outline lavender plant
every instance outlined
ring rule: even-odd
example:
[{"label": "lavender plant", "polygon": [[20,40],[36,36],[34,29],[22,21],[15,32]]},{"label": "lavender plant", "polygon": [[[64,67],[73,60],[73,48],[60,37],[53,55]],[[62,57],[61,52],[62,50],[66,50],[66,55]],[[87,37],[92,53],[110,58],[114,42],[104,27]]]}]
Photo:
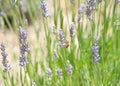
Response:
[{"label": "lavender plant", "polygon": [[[115,1],[107,0],[68,0],[70,1],[64,0],[41,0],[43,1],[37,0],[34,1],[30,0],[26,0],[25,9],[26,7],[25,13],[27,13],[32,21],[30,24],[25,24],[26,17],[23,12],[20,11],[19,8],[21,1],[17,0],[18,1],[10,1],[8,6],[8,9],[12,10],[12,15],[14,23],[13,24],[14,27],[12,27],[6,16],[7,14],[5,10],[1,8],[3,0],[2,0],[0,4],[0,8],[1,12],[4,12],[4,15],[0,16],[3,19],[5,19],[10,28],[9,34],[12,36],[11,32],[13,31],[12,28],[18,31],[19,44],[20,50],[19,63],[20,67],[16,66],[17,61],[16,60],[18,57],[18,53],[13,51],[17,51],[16,48],[17,42],[14,38],[14,45],[11,41],[11,38],[8,38],[8,29],[5,33],[1,33],[0,29],[0,37],[1,37],[0,41],[10,41],[10,43],[8,42],[8,52],[15,54],[10,54],[11,60],[15,60],[12,63],[13,66],[10,74],[8,74],[10,69],[11,67],[7,58],[8,57],[5,46],[2,42],[0,46],[2,58],[3,71],[2,73],[0,69],[0,75],[2,76],[2,80],[0,77],[0,86],[60,86],[120,86],[120,76],[119,72],[120,54],[119,55],[120,49],[120,44],[119,35],[120,37],[119,24],[120,17],[119,6],[119,0],[113,0]],[[47,18],[49,14],[48,5],[50,10],[53,10],[53,17]],[[30,40],[29,40],[31,44],[29,44],[27,37],[30,36]],[[18,26],[24,26],[27,30],[21,27],[18,28]],[[77,18],[77,23],[75,22],[75,18]],[[38,8],[41,6],[42,11]],[[51,28],[48,26],[54,26]],[[29,36],[27,32],[27,31],[29,31]],[[29,46],[29,45],[31,45],[31,50]],[[11,51],[11,45],[13,49]],[[37,29],[40,28],[40,31]],[[4,72],[8,72],[8,73],[4,73]]]}]

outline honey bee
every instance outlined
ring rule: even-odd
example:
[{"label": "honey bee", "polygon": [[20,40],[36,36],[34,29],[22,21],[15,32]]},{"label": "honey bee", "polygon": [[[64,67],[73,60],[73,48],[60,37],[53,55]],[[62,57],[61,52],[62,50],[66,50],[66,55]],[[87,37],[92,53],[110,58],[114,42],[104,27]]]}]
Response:
[{"label": "honey bee", "polygon": [[70,42],[68,41],[66,41],[66,45],[65,45],[67,49],[70,45]]}]

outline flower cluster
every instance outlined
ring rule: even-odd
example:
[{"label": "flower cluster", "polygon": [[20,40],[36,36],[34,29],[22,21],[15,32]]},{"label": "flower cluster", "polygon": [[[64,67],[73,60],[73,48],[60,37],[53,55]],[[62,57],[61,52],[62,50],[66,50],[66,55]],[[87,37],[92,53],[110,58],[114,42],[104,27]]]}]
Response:
[{"label": "flower cluster", "polygon": [[100,2],[103,0],[88,0],[87,3],[88,4],[81,4],[78,10],[78,16],[77,21],[79,24],[83,13],[85,13],[88,19],[91,20],[92,20],[92,13],[95,9],[96,11],[96,4],[102,3]]},{"label": "flower cluster", "polygon": [[72,74],[73,73],[72,68],[73,68],[72,65],[71,65],[69,60],[67,60],[66,68],[65,69],[68,74]]},{"label": "flower cluster", "polygon": [[99,41],[98,37],[94,36],[94,41],[91,49],[92,53],[92,57],[93,57],[91,61],[94,62],[98,62],[100,60],[99,51],[99,46],[97,45],[98,39]]},{"label": "flower cluster", "polygon": [[59,69],[56,69],[57,74],[60,80],[61,78],[62,80],[62,69],[58,68]]},{"label": "flower cluster", "polygon": [[30,51],[30,50],[27,40],[27,33],[25,29],[24,31],[24,29],[20,27],[19,30],[19,39],[20,47],[20,51],[19,64],[21,66],[26,66],[26,65],[28,62],[26,57],[26,53]]},{"label": "flower cluster", "polygon": [[7,57],[8,55],[5,50],[5,45],[2,43],[1,42],[0,48],[2,52],[1,51],[2,58],[3,56],[2,63],[4,67],[3,72],[8,72],[11,68],[10,64],[8,62]]},{"label": "flower cluster", "polygon": [[58,34],[59,38],[57,39],[59,39],[58,46],[60,46],[61,47],[66,46],[66,41],[63,34],[63,31],[60,29]]},{"label": "flower cluster", "polygon": [[86,5],[85,4],[81,4],[81,5],[78,10],[78,15],[77,22],[80,23],[81,21],[82,13],[86,12]]},{"label": "flower cluster", "polygon": [[[73,66],[71,65],[69,60],[68,59],[66,65],[65,69],[66,73],[70,74],[71,76],[73,73]],[[62,79],[63,75],[62,77],[62,69],[60,68],[58,68],[54,71],[56,72],[59,79]],[[52,72],[51,68],[47,68],[46,70],[46,74],[47,74],[50,80],[51,80],[52,76]]]}]

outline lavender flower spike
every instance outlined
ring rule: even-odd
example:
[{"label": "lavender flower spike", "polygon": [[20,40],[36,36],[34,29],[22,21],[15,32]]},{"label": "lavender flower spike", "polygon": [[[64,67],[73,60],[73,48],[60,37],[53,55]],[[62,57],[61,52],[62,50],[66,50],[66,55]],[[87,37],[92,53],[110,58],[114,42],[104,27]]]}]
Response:
[{"label": "lavender flower spike", "polygon": [[69,60],[67,60],[67,63],[65,69],[67,73],[71,75],[73,73],[72,68],[73,68],[72,65],[71,65]]},{"label": "lavender flower spike", "polygon": [[19,27],[19,32],[18,30],[19,34],[19,38],[20,50],[19,64],[21,66],[26,66],[26,65],[28,62],[26,56],[26,55],[30,50],[27,40],[27,34],[26,30],[22,29],[24,28]]},{"label": "lavender flower spike", "polygon": [[64,37],[62,29],[60,29],[58,35],[59,39],[58,46],[62,47],[66,45],[66,41]]},{"label": "lavender flower spike", "polygon": [[57,74],[60,80],[61,78],[62,80],[62,69],[58,68],[59,69],[56,69]]},{"label": "lavender flower spike", "polygon": [[85,4],[81,4],[78,10],[78,14],[80,14],[84,12],[86,12],[87,8]]},{"label": "lavender flower spike", "polygon": [[11,68],[11,67],[8,62],[7,57],[8,55],[5,50],[5,46],[2,42],[0,45],[1,52],[2,50],[1,54],[3,58],[2,61],[2,63],[4,67],[3,72],[8,72]]},{"label": "lavender flower spike", "polygon": [[73,37],[75,36],[75,27],[73,21],[70,26],[70,36]]},{"label": "lavender flower spike", "polygon": [[52,71],[51,68],[47,68],[46,71],[47,76],[48,75],[49,80],[51,80],[52,75]]},{"label": "lavender flower spike", "polygon": [[100,60],[99,51],[99,46],[97,45],[98,39],[99,41],[98,37],[94,36],[94,41],[91,49],[92,53],[92,57],[93,57],[91,61],[94,62],[98,62]]},{"label": "lavender flower spike", "polygon": [[43,14],[46,18],[47,14],[47,10],[48,12],[47,5],[46,1],[41,1],[41,9],[43,10]]}]

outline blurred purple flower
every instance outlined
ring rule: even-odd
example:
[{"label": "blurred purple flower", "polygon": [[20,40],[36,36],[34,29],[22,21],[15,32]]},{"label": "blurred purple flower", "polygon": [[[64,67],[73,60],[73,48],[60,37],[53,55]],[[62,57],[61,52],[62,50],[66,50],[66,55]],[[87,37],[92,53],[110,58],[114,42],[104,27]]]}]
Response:
[{"label": "blurred purple flower", "polygon": [[51,80],[52,76],[52,72],[51,68],[47,68],[46,71],[47,76],[48,74],[48,79]]},{"label": "blurred purple flower", "polygon": [[80,14],[84,12],[86,12],[87,9],[85,4],[81,4],[78,10],[78,14]]},{"label": "blurred purple flower", "polygon": [[67,60],[67,63],[65,69],[67,72],[67,73],[71,75],[73,72],[72,68],[74,67],[71,65],[69,60]]},{"label": "blurred purple flower", "polygon": [[62,69],[58,68],[59,69],[56,69],[57,74],[60,80],[61,78],[62,80]]},{"label": "blurred purple flower", "polygon": [[75,36],[75,27],[73,21],[70,25],[70,36],[73,37]]},{"label": "blurred purple flower", "polygon": [[117,0],[117,3],[120,3],[120,0]]},{"label": "blurred purple flower", "polygon": [[26,53],[30,51],[30,50],[27,40],[27,34],[26,30],[25,30],[22,28],[20,26],[18,31],[19,33],[19,37],[20,51],[19,64],[21,66],[26,66],[26,65],[28,62],[26,57]]},{"label": "blurred purple flower", "polygon": [[64,37],[64,35],[62,29],[60,29],[58,35],[58,40],[59,38],[58,45],[59,46],[61,47],[66,46],[66,41]]},{"label": "blurred purple flower", "polygon": [[43,14],[46,18],[48,14],[47,4],[46,1],[41,1],[41,9],[43,10]]},{"label": "blurred purple flower", "polygon": [[100,60],[99,51],[99,46],[97,45],[98,39],[99,41],[98,37],[94,36],[94,39],[93,44],[91,48],[92,53],[92,57],[93,57],[91,61],[94,62],[98,62]]},{"label": "blurred purple flower", "polygon": [[8,54],[6,53],[5,48],[6,48],[3,42],[2,44],[1,42],[0,46],[1,52],[2,50],[1,54],[3,58],[2,59],[2,63],[4,67],[3,72],[8,72],[11,68],[11,67],[7,59]]}]

